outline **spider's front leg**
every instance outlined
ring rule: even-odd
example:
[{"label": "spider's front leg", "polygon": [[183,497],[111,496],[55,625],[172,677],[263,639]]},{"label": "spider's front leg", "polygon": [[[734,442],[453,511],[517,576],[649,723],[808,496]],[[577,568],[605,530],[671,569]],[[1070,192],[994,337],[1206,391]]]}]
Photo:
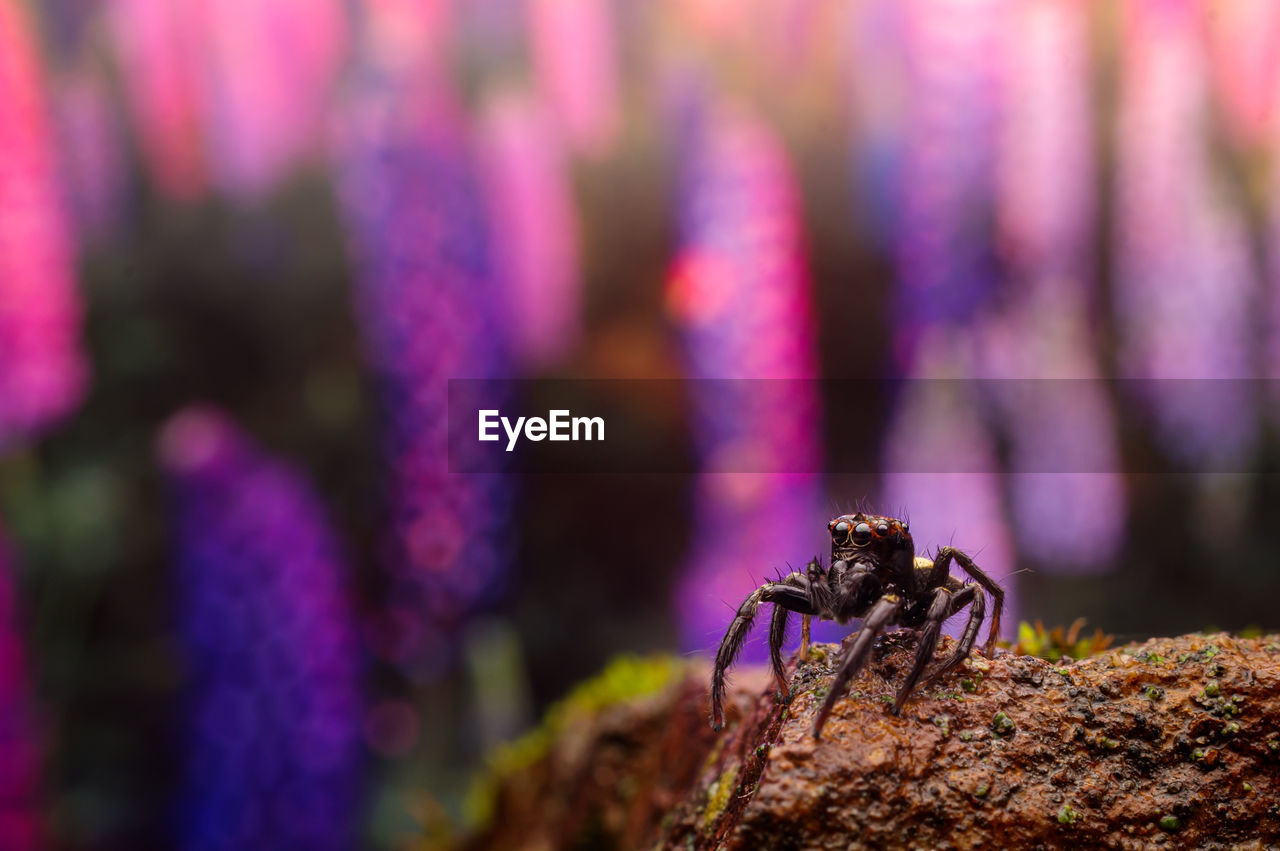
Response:
[{"label": "spider's front leg", "polygon": [[831,685],[827,697],[816,718],[812,730],[813,739],[817,740],[835,703],[843,694],[851,679],[857,675],[866,661],[876,637],[888,626],[894,622],[901,610],[899,598],[892,594],[886,594],[878,600],[863,620],[863,624],[838,673]]},{"label": "spider's front leg", "polygon": [[1003,588],[974,563],[968,555],[952,547],[944,546],[939,548],[935,558],[934,575],[947,576],[950,562],[954,559],[959,565],[978,585],[992,596],[994,602],[990,628],[983,652],[988,658],[992,656],[999,633],[1001,616],[1005,593]]},{"label": "spider's front leg", "polygon": [[902,686],[893,705],[892,712],[895,716],[899,715],[902,707],[912,692],[934,654],[942,625],[953,612],[953,593],[944,587],[935,589],[920,633],[917,652],[913,666]]},{"label": "spider's front leg", "polygon": [[[806,615],[816,615],[820,612],[815,606],[808,577],[799,573],[792,573],[781,581],[765,583],[749,595],[740,606],[722,641],[716,656],[711,689],[713,729],[723,729],[723,707],[726,673],[738,656],[752,625],[760,603],[768,602],[785,611],[794,611]],[[774,645],[775,635],[785,634],[785,618],[779,630],[775,611],[774,627],[771,631],[771,654],[775,675],[778,679],[780,690],[786,691],[786,683],[780,656],[781,637]]]}]

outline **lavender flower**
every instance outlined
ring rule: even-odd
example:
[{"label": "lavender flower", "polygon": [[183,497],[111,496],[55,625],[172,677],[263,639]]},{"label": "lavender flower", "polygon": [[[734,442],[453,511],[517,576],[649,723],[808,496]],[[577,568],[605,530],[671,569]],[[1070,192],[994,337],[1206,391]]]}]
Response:
[{"label": "lavender flower", "polygon": [[1001,34],[1002,0],[916,0],[906,5],[904,25],[907,111],[903,118],[903,151],[897,180],[895,257],[898,270],[897,302],[900,311],[897,355],[908,369],[919,351],[915,338],[941,323],[953,328],[971,323],[990,302],[998,278],[985,225],[990,213],[998,110],[998,50]]},{"label": "lavender flower", "polygon": [[355,627],[345,584],[343,560],[316,496],[296,472],[260,451],[223,414],[195,407],[171,419],[160,437],[160,456],[172,486],[177,557],[178,622],[189,675],[184,726],[186,749],[178,824],[181,848],[192,849],[345,849],[354,847],[360,806],[362,706]]},{"label": "lavender flower", "polygon": [[449,378],[504,378],[509,375],[507,334],[498,314],[501,299],[480,191],[463,121],[437,80],[411,86],[403,70],[369,67],[364,72],[344,122],[349,132],[338,153],[341,199],[357,267],[357,314],[384,405],[393,543],[386,560],[392,575],[391,609],[377,636],[377,652],[399,664],[413,678],[427,682],[442,673],[454,659],[459,624],[502,594],[511,551],[509,483],[500,475],[469,476],[449,472],[447,407]]}]

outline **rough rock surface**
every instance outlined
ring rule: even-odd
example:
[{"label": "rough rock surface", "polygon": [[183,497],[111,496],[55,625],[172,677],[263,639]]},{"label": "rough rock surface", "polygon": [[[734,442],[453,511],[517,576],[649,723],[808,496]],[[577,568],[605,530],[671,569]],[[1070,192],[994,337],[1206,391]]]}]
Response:
[{"label": "rough rock surface", "polygon": [[838,647],[818,644],[792,672],[789,701],[778,701],[762,672],[738,672],[724,733],[709,731],[705,669],[692,671],[662,692],[612,707],[574,726],[540,761],[500,782],[493,826],[468,844],[475,848],[849,848],[1270,847],[1280,844],[1280,637],[1241,639],[1224,634],[1149,640],[1066,665],[1000,651],[990,660],[974,655],[959,672],[908,702],[899,718],[887,706],[910,665],[915,638],[898,633],[880,641],[873,661],[836,706],[819,742],[811,738],[810,725],[833,676]]}]

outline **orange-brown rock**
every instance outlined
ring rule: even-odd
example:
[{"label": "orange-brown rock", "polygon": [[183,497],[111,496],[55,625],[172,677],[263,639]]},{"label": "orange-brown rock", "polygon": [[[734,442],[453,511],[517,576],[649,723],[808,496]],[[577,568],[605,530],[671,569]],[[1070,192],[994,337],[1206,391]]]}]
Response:
[{"label": "orange-brown rock", "polygon": [[790,700],[777,701],[762,672],[739,673],[725,732],[713,735],[707,725],[706,670],[694,671],[661,693],[612,707],[575,728],[571,742],[554,742],[542,761],[503,781],[491,830],[471,840],[474,848],[730,848],[735,849],[1105,847],[1265,847],[1280,843],[1280,638],[1239,639],[1224,634],[1157,639],[1065,665],[1001,651],[992,660],[974,656],[953,676],[907,703],[900,718],[889,714],[889,704],[911,661],[915,638],[899,633],[881,641],[871,664],[839,702],[818,742],[809,735],[812,719],[832,678],[838,647],[818,645],[792,673]]}]

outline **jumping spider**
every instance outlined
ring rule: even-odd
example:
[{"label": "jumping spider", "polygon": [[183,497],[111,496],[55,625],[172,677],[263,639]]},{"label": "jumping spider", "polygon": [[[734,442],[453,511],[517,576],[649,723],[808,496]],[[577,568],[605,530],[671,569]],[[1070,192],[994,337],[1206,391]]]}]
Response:
[{"label": "jumping spider", "polygon": [[[959,665],[973,648],[986,611],[986,590],[995,600],[984,653],[990,658],[997,636],[1005,591],[964,553],[949,546],[939,548],[933,561],[917,557],[907,522],[894,518],[859,513],[837,517],[828,523],[832,541],[831,567],[824,571],[816,559],[809,563],[805,573],[795,572],[776,582],[766,582],[748,596],[738,610],[717,652],[711,690],[714,729],[722,729],[726,672],[740,652],[761,603],[774,603],[769,639],[772,669],[782,695],[788,691],[781,653],[790,611],[803,615],[801,658],[807,653],[811,617],[845,624],[860,617],[863,627],[848,640],[834,681],[813,726],[812,735],[817,740],[835,703],[866,662],[876,637],[887,627],[897,624],[920,631],[914,665],[899,691],[892,710],[896,716],[916,686],[933,655],[943,621],[970,605],[969,618],[952,655],[924,682],[929,685]],[[954,560],[976,584],[965,583],[948,573]]]}]

